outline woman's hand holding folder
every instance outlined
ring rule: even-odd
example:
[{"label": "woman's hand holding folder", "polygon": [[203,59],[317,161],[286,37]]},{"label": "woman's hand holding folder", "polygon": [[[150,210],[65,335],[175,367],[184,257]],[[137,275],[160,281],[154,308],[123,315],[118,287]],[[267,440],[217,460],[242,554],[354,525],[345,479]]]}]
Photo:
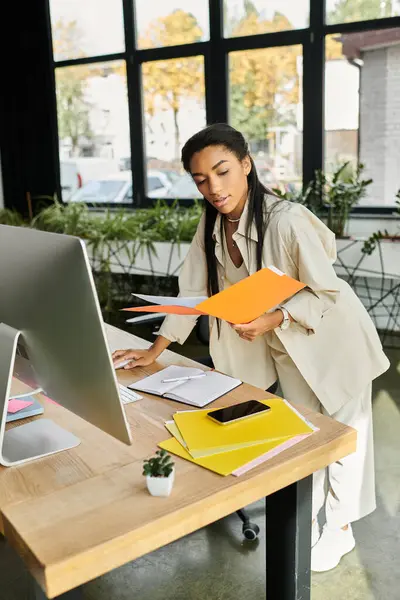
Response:
[{"label": "woman's hand holding folder", "polygon": [[230,324],[233,329],[238,333],[239,337],[248,341],[253,341],[257,337],[277,328],[283,322],[283,313],[278,308],[278,310],[262,315],[249,323],[236,325],[234,324]]}]

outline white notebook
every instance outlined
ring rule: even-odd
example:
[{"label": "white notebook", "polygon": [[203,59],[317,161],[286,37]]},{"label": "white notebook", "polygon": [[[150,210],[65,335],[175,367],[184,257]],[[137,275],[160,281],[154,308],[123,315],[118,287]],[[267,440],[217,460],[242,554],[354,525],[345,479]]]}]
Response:
[{"label": "white notebook", "polygon": [[[197,407],[203,407],[229,392],[243,383],[238,379],[213,371],[204,371],[201,369],[172,365],[152,375],[131,384],[128,387],[132,389],[160,396]],[[192,377],[197,376],[193,379],[166,383],[162,380],[184,377]]]}]

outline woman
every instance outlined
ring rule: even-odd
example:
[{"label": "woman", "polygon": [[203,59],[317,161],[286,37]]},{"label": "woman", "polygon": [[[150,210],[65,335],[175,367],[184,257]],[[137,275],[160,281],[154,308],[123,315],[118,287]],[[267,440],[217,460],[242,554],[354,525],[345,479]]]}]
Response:
[{"label": "woman", "polygon": [[[265,314],[248,324],[232,325],[212,319],[210,325],[210,352],[216,368],[259,387],[269,388],[278,377],[284,398],[325,414],[355,428],[358,433],[357,452],[328,468],[315,474],[313,486],[313,544],[311,565],[314,571],[324,571],[334,568],[345,554],[354,548],[355,543],[350,524],[370,513],[376,508],[375,497],[371,403],[371,382],[388,368],[389,364],[373,324],[363,306],[347,283],[337,277],[332,266],[336,258],[335,235],[313,214],[302,205],[279,199],[270,193],[260,182],[243,136],[227,124],[214,124],[201,131],[188,140],[182,151],[184,169],[190,173],[205,199],[205,209],[179,277],[180,294],[184,296],[212,295],[265,266],[273,265],[290,276],[304,283],[308,286],[272,312]],[[196,317],[171,316],[166,318],[155,342],[148,350],[116,351],[113,356],[115,362],[132,359],[125,369],[152,364],[172,340],[183,344],[195,324]],[[325,510],[326,524],[320,533],[317,516],[323,506]]]}]

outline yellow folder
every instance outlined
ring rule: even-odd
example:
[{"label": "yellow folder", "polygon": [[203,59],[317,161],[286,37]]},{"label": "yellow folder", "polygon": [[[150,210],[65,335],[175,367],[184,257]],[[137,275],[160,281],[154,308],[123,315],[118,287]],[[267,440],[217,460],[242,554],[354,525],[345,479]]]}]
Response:
[{"label": "yellow folder", "polygon": [[169,452],[216,473],[225,476],[230,475],[236,470],[266,453],[276,448],[282,444],[282,439],[246,447],[236,450],[194,459],[178,440],[173,437],[158,444],[159,447],[164,449]]},{"label": "yellow folder", "polygon": [[[239,456],[243,449],[248,448],[254,449],[255,447],[260,448],[261,446],[265,446],[266,450],[261,449],[260,453],[266,452],[275,447],[288,440],[292,439],[293,436],[285,436],[277,440],[265,442],[258,444],[256,444],[242,448],[242,447],[235,450],[224,450],[221,454],[233,454],[238,453],[237,456]],[[186,451],[188,451],[186,443],[174,421],[168,421],[164,423],[166,428]],[[204,451],[204,454],[202,454],[201,458],[205,458],[211,456],[215,456],[216,454],[214,450]],[[258,456],[259,452],[255,455]],[[271,443],[273,444],[271,447]]]},{"label": "yellow folder", "polygon": [[225,425],[221,425],[212,421],[206,416],[210,409],[178,412],[173,415],[174,420],[185,443],[189,452],[194,459],[209,456],[211,451],[213,454],[241,449],[263,443],[272,442],[293,436],[312,433],[313,429],[301,415],[283,399],[275,398],[261,401],[272,408],[268,413],[245,419],[236,423]]}]

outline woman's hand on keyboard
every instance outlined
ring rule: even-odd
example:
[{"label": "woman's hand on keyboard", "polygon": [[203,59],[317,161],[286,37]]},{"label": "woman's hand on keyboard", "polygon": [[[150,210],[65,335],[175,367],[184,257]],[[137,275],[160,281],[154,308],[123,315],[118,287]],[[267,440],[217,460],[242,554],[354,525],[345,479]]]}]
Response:
[{"label": "woman's hand on keyboard", "polygon": [[127,350],[118,350],[112,353],[112,357],[114,365],[117,369],[119,363],[129,361],[123,368],[126,370],[128,370],[138,366],[147,366],[153,363],[157,359],[157,355],[152,349],[138,350],[131,349]]},{"label": "woman's hand on keyboard", "polygon": [[147,366],[155,362],[160,355],[170,344],[170,340],[160,335],[158,335],[155,341],[149,349],[137,350],[132,349],[118,350],[112,354],[114,365],[118,369],[118,364],[129,360],[129,362],[122,367],[125,369],[131,369],[138,366]]}]

